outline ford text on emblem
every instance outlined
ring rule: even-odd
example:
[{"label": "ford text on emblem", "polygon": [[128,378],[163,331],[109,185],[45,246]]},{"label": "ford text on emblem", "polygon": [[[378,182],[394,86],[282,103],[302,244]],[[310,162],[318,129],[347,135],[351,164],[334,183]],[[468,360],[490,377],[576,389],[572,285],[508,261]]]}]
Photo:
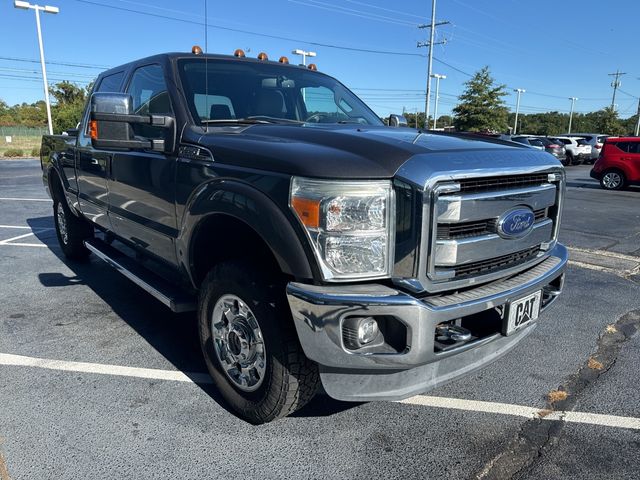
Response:
[{"label": "ford text on emblem", "polygon": [[504,238],[516,238],[525,236],[532,230],[535,219],[534,213],[531,209],[524,207],[520,207],[504,213],[498,220],[497,227],[497,231],[500,236]]}]

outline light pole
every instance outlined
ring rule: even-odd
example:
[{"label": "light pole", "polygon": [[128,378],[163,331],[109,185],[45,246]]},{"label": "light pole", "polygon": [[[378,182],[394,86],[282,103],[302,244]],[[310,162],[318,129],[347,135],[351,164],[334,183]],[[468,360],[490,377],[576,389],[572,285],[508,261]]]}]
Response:
[{"label": "light pole", "polygon": [[521,94],[526,92],[526,90],[524,89],[518,88],[513,91],[517,93],[517,97],[516,108],[514,126],[513,132],[514,136],[517,132],[517,126],[519,111]]},{"label": "light pole", "polygon": [[439,90],[440,80],[442,79],[446,79],[446,75],[438,74],[432,74],[431,77],[436,79],[436,92],[435,96],[434,107],[433,125],[434,131],[437,127],[438,109]]},{"label": "light pole", "polygon": [[[298,55],[302,56],[303,63],[301,65],[306,66],[306,57],[316,57],[316,52],[310,51],[305,51],[301,49],[296,49],[292,51],[292,54]],[[305,89],[302,89],[302,94],[303,102],[307,103],[306,102],[306,94]]]},{"label": "light pole", "polygon": [[572,118],[574,110],[574,108],[575,102],[579,99],[576,97],[569,97],[569,98],[571,101],[571,106],[569,122],[568,128],[568,132],[569,134],[571,133],[572,123]]},{"label": "light pole", "polygon": [[291,52],[294,54],[302,56],[303,62],[303,66],[306,66],[306,57],[314,57],[317,55],[316,52],[309,51],[305,51],[301,49],[296,49]]},{"label": "light pole", "polygon": [[59,13],[59,8],[51,6],[41,6],[34,4],[30,4],[28,1],[14,0],[14,8],[25,9],[31,9],[35,11],[37,31],[39,46],[45,99],[47,114],[49,135],[52,135],[53,133],[50,102],[49,97],[48,86],[44,56],[43,43],[41,31],[40,16],[40,11],[55,14]]}]

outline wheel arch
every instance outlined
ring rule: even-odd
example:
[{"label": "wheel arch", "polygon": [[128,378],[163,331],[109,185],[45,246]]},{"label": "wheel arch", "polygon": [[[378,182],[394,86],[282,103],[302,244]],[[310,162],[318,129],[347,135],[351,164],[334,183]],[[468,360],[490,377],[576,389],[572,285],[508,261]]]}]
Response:
[{"label": "wheel arch", "polygon": [[292,222],[271,198],[249,185],[241,182],[216,180],[199,189],[187,205],[182,221],[182,227],[176,243],[178,257],[182,266],[187,272],[193,286],[197,289],[208,270],[218,262],[233,257],[240,258],[249,256],[264,260],[267,268],[276,267],[283,273],[296,279],[312,279],[315,266],[311,263],[300,234],[294,227]]}]

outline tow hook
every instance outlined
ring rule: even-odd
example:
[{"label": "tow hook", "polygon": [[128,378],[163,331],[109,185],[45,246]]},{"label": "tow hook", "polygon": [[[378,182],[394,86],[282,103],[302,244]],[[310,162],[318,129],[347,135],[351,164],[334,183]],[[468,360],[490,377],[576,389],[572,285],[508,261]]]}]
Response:
[{"label": "tow hook", "polygon": [[449,324],[443,323],[436,326],[436,339],[438,342],[447,343],[454,342],[456,343],[461,342],[465,342],[471,339],[472,333],[468,330],[460,326]]}]

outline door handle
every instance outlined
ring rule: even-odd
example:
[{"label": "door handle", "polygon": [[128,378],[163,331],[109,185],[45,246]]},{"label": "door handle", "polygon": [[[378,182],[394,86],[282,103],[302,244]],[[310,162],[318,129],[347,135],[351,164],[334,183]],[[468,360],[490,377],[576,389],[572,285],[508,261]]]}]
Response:
[{"label": "door handle", "polygon": [[91,158],[90,163],[92,165],[99,165],[99,163],[98,159],[94,158]]}]

